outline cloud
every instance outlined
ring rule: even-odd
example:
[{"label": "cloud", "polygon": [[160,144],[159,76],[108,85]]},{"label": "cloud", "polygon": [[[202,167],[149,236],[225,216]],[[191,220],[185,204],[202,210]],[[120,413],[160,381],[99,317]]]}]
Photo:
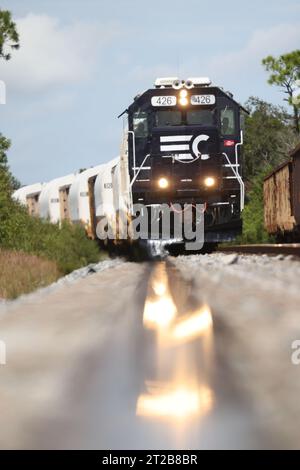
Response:
[{"label": "cloud", "polygon": [[77,21],[67,25],[62,25],[58,19],[47,15],[38,15],[32,13],[16,21],[20,37],[21,48],[14,53],[12,60],[1,66],[0,77],[6,81],[7,87],[30,92],[63,84],[69,84],[88,79],[91,75],[95,63],[104,45],[113,40],[118,33],[119,27],[115,24],[102,25],[97,22],[83,22]]},{"label": "cloud", "polygon": [[300,47],[300,23],[294,23],[292,24],[281,24],[265,29],[258,29],[250,33],[244,42],[237,43],[236,51],[230,52],[215,53],[212,57],[208,52],[196,53],[195,47],[190,51],[187,49],[186,59],[180,64],[180,73],[177,72],[178,67],[172,60],[167,63],[140,65],[133,68],[130,73],[130,78],[143,83],[152,83],[157,76],[175,76],[180,75],[181,78],[187,78],[190,76],[203,75],[208,76],[218,85],[235,90],[240,90],[241,96],[244,100],[251,94],[257,94],[257,90],[267,90],[269,86],[266,83],[266,74],[261,64],[261,60],[266,56],[270,54],[275,55],[279,55]]},{"label": "cloud", "polygon": [[300,23],[292,24],[280,24],[264,30],[260,29],[253,32],[246,43],[242,44],[238,50],[213,57],[207,64],[207,71],[209,76],[213,77],[214,82],[231,90],[239,90],[239,95],[240,99],[245,100],[249,96],[258,94],[258,89],[263,98],[271,100],[275,102],[282,103],[282,96],[279,91],[271,87],[267,83],[267,73],[261,63],[262,59],[268,55],[273,55],[277,56],[299,48],[300,40]]},{"label": "cloud", "polygon": [[299,47],[300,41],[300,23],[296,24],[286,24],[278,25],[268,29],[254,31],[247,43],[237,51],[230,53],[217,56],[209,63],[209,68],[213,71],[225,73],[233,69],[237,71],[245,70],[249,70],[249,67],[256,64],[260,64],[262,59],[267,55],[277,55],[285,53]]}]

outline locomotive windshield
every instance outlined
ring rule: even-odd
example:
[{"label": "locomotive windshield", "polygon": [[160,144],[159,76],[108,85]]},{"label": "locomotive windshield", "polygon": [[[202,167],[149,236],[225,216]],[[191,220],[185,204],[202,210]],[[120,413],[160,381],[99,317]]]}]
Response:
[{"label": "locomotive windshield", "polygon": [[204,109],[206,110],[197,110],[187,111],[186,115],[186,119],[187,125],[214,125],[214,112],[211,110]]},{"label": "locomotive windshield", "polygon": [[157,127],[182,125],[182,112],[178,110],[160,110],[155,113],[155,124]]},{"label": "locomotive windshield", "polygon": [[155,125],[156,127],[188,125],[199,125],[203,126],[208,125],[210,126],[215,124],[215,114],[214,110],[203,109],[199,110],[188,110],[184,112],[177,110],[160,110],[155,112]]},{"label": "locomotive windshield", "polygon": [[[132,115],[132,127],[134,132],[135,138],[146,141],[152,134],[153,128],[197,126],[205,128],[214,126],[218,128],[221,136],[235,136],[238,132],[238,116],[234,107],[230,103],[228,106],[228,97],[223,97],[216,99],[215,95],[211,94],[204,95],[192,95],[189,102],[184,104],[180,103],[180,98],[172,95],[166,96],[166,102],[162,100],[165,96],[152,96],[151,101],[151,105],[144,102],[141,107],[135,110]],[[168,98],[174,98],[172,103]],[[205,102],[202,102],[202,98],[205,98]],[[195,98],[199,98],[198,102]]]}]

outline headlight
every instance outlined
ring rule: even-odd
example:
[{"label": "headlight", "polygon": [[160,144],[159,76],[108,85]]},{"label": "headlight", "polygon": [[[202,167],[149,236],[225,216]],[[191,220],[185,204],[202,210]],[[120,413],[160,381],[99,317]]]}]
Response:
[{"label": "headlight", "polygon": [[211,177],[206,177],[204,180],[204,182],[205,186],[209,188],[214,186],[216,182],[215,178]]},{"label": "headlight", "polygon": [[179,101],[180,105],[186,106],[188,103],[188,93],[186,89],[182,89],[181,91],[180,89],[179,96]]},{"label": "headlight", "polygon": [[163,177],[159,179],[158,182],[158,186],[162,189],[166,189],[169,185],[169,183],[167,179]]}]

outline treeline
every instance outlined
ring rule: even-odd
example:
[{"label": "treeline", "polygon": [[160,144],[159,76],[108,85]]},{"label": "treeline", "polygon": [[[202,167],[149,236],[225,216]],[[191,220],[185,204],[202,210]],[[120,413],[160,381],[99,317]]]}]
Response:
[{"label": "treeline", "polygon": [[245,106],[251,115],[246,117],[245,124],[243,156],[244,170],[244,177],[246,189],[246,204],[242,215],[243,221],[243,234],[240,240],[243,243],[256,243],[272,241],[264,228],[263,199],[263,183],[264,177],[280,164],[289,158],[289,154],[300,141],[299,134],[296,132],[293,119],[283,107],[273,105],[255,97],[250,97]]},{"label": "treeline", "polygon": [[250,97],[245,106],[250,113],[245,122],[245,139],[243,151],[244,167],[244,176],[246,187],[246,204],[243,214],[243,234],[240,242],[247,243],[255,243],[271,241],[264,228],[263,213],[263,179],[270,171],[289,158],[289,154],[300,141],[300,117],[299,113],[300,105],[300,50],[281,55],[277,58],[269,56],[262,60],[262,64],[269,73],[268,83],[278,87],[283,94],[283,101],[287,103],[289,108],[275,106],[256,97]]}]

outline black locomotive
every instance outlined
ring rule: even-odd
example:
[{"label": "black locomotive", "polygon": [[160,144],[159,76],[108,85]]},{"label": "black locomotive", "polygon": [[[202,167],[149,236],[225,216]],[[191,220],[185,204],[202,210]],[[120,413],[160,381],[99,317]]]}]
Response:
[{"label": "black locomotive", "polygon": [[127,110],[128,116],[128,161],[133,203],[140,203],[148,206],[165,203],[170,204],[205,204],[205,241],[211,243],[233,240],[241,232],[242,224],[240,216],[244,206],[244,185],[242,177],[242,167],[240,150],[243,140],[241,117],[245,111],[233,98],[232,94],[212,85],[208,78],[199,77],[183,81],[176,78],[162,78],[156,80],[155,87],[137,96]]}]

